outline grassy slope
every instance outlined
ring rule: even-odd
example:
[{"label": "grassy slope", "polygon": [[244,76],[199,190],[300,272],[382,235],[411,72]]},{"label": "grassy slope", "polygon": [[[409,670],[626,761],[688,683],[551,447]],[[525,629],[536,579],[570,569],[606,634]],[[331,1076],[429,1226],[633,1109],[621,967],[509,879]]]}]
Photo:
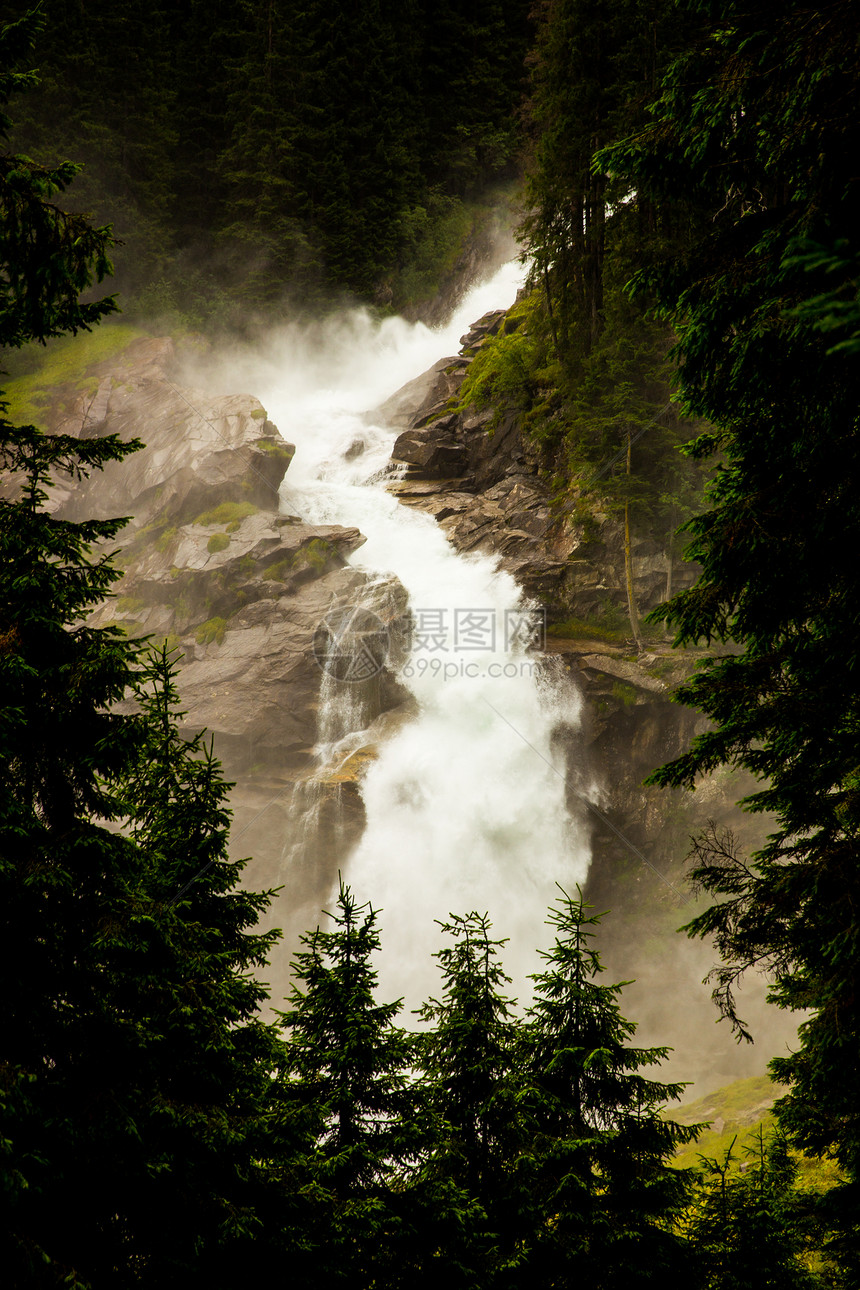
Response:
[{"label": "grassy slope", "polygon": [[90,368],[119,354],[135,340],[148,335],[144,330],[126,323],[103,324],[93,332],[84,332],[50,342],[44,348],[33,344],[21,351],[4,356],[10,379],[0,378],[5,398],[9,405],[8,418],[15,424],[38,423],[50,406],[59,386],[71,385],[81,393],[96,388],[98,379],[86,377]]},{"label": "grassy slope", "polygon": [[[773,1129],[776,1121],[771,1107],[782,1091],[781,1086],[773,1083],[768,1076],[759,1076],[736,1081],[692,1102],[666,1112],[673,1119],[686,1125],[709,1120],[711,1126],[702,1132],[697,1141],[678,1151],[675,1163],[682,1167],[698,1165],[700,1155],[723,1162],[730,1147],[738,1169],[758,1147],[760,1128],[767,1136]],[[815,1190],[826,1190],[838,1181],[839,1173],[832,1161],[799,1156],[799,1183]]]}]

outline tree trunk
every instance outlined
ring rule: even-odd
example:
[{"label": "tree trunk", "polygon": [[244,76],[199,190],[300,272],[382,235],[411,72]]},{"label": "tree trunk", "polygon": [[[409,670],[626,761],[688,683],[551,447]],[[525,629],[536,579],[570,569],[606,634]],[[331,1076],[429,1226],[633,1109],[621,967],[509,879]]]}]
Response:
[{"label": "tree trunk", "polygon": [[[638,653],[643,653],[643,645],[640,632],[633,579],[630,520],[629,511],[629,499],[625,499],[624,518],[625,523],[624,534],[625,569],[629,617],[633,639]],[[632,453],[631,430],[628,425],[627,432],[627,446],[626,473],[629,481],[631,473],[631,463]]]},{"label": "tree trunk", "polygon": [[552,301],[552,297],[547,266],[543,266],[543,278],[548,316],[556,357],[560,358],[558,339]]},{"label": "tree trunk", "polygon": [[[677,523],[677,511],[673,503],[671,511],[669,530],[667,536],[666,549],[667,565],[664,601],[668,603],[672,597],[673,591],[674,559],[674,542]],[[669,619],[665,618],[664,624],[667,631],[671,631]]]}]

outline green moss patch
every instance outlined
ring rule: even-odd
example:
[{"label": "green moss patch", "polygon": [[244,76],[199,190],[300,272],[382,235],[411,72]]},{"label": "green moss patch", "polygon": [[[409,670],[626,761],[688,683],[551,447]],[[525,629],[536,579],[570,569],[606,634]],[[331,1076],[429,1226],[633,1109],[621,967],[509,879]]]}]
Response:
[{"label": "green moss patch", "polygon": [[294,449],[289,445],[284,442],[279,443],[266,440],[260,440],[254,446],[265,453],[282,461],[291,461],[294,454]]},{"label": "green moss patch", "polygon": [[294,568],[295,562],[292,557],[287,557],[268,566],[261,574],[262,580],[277,581],[283,581],[289,573]]},{"label": "green moss patch", "polygon": [[249,502],[224,502],[206,512],[200,514],[191,523],[202,526],[234,524],[238,525],[243,519],[259,512],[259,507]]},{"label": "green moss patch", "polygon": [[323,539],[312,539],[310,543],[299,552],[309,566],[321,572],[336,553],[336,550],[331,543]]},{"label": "green moss patch", "polygon": [[214,554],[224,550],[230,545],[230,538],[228,534],[216,534],[211,537],[207,544],[207,549],[210,554]]},{"label": "green moss patch", "polygon": [[194,637],[199,645],[207,645],[213,643],[221,644],[226,631],[226,621],[220,617],[213,617],[198,627]]},{"label": "green moss patch", "polygon": [[142,598],[131,595],[118,596],[115,602],[117,609],[124,613],[138,613],[146,607],[146,601]]},{"label": "green moss patch", "polygon": [[165,528],[154,542],[155,549],[161,553],[165,553],[177,535],[178,530],[175,525]]},{"label": "green moss patch", "polygon": [[612,696],[616,701],[625,707],[634,706],[637,699],[637,693],[635,687],[620,681],[615,681],[612,685],[611,692]]},{"label": "green moss patch", "polygon": [[287,556],[267,566],[260,575],[263,580],[284,581],[290,573],[305,568],[311,568],[321,574],[337,554],[337,549],[326,539],[312,539],[308,544],[302,547],[292,556]]},{"label": "green moss patch", "polygon": [[547,635],[554,638],[567,639],[592,639],[610,643],[620,644],[624,642],[629,634],[622,629],[606,626],[600,619],[577,619],[573,618],[548,626]]}]

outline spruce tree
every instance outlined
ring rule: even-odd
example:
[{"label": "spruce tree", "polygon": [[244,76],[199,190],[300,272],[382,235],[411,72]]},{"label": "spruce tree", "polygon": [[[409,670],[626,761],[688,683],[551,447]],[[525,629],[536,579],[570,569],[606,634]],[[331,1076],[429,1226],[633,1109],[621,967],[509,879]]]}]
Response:
[{"label": "spruce tree", "polygon": [[771,1290],[813,1290],[833,1283],[812,1271],[809,1255],[821,1255],[820,1232],[815,1227],[810,1196],[797,1188],[798,1167],[781,1135],[775,1134],[767,1141],[760,1127],[758,1140],[746,1148],[746,1161],[738,1161],[734,1140],[720,1161],[701,1157],[701,1189],[688,1214],[686,1232],[698,1270],[696,1281],[706,1290],[734,1290],[741,1285]]},{"label": "spruce tree", "polygon": [[428,1030],[421,1037],[419,1056],[422,1077],[418,1092],[429,1132],[422,1175],[424,1195],[436,1218],[424,1235],[427,1244],[422,1285],[446,1282],[463,1288],[506,1285],[520,1258],[521,1210],[519,1160],[526,1134],[519,1111],[520,1088],[515,1061],[516,1022],[511,1009],[513,1002],[502,993],[508,979],[498,958],[505,941],[492,939],[488,915],[472,912],[439,925],[452,942],[436,953],[445,986],[440,998],[428,1000],[419,1013]]},{"label": "spruce tree", "polygon": [[290,1238],[294,1206],[281,1181],[307,1142],[301,1119],[284,1115],[273,1095],[272,1078],[284,1052],[276,1025],[259,1017],[269,993],[258,977],[281,933],[254,931],[272,893],[247,891],[239,885],[244,863],[228,860],[227,786],[211,747],[200,734],[188,741],[178,733],[182,714],[175,680],[176,666],[165,647],[145,655],[135,680],[137,745],[134,765],[123,781],[124,829],[144,858],[143,876],[135,895],[136,934],[126,946],[131,980],[122,983],[126,1008],[139,1033],[132,1084],[125,1099],[137,1108],[135,1123],[142,1150],[153,1154],[127,1203],[131,1214],[146,1216],[158,1233],[149,1257],[149,1279],[189,1276],[262,1274],[269,1271],[276,1229],[285,1228],[277,1243]]},{"label": "spruce tree", "polygon": [[667,1048],[639,1049],[628,1045],[636,1026],[622,1016],[618,1002],[623,985],[601,985],[596,978],[604,971],[598,953],[590,943],[600,919],[581,900],[563,893],[563,899],[550,910],[549,922],[558,931],[552,950],[542,952],[546,969],[534,976],[536,991],[521,1038],[532,1094],[531,1233],[524,1267],[530,1284],[565,1286],[575,1277],[602,1289],[649,1284],[656,1275],[671,1279],[684,1271],[684,1252],[672,1226],[689,1194],[689,1183],[669,1162],[676,1146],[694,1139],[700,1126],[684,1127],[662,1117],[664,1103],[678,1097],[685,1086],[651,1080],[639,1072],[665,1059]]},{"label": "spruce tree", "polygon": [[293,959],[295,982],[289,998],[290,1008],[280,1015],[288,1035],[276,1096],[287,1113],[309,1125],[311,1147],[303,1166],[302,1186],[308,1198],[307,1223],[319,1248],[313,1258],[316,1281],[329,1285],[395,1284],[399,1263],[407,1260],[408,1234],[405,1185],[416,1150],[410,1125],[413,1104],[408,1075],[412,1054],[411,1038],[395,1024],[401,1001],[379,1004],[375,998],[377,975],[370,958],[380,947],[376,910],[358,904],[348,885],[340,884],[333,930],[316,929],[302,937],[303,948]]},{"label": "spruce tree", "polygon": [[[177,141],[176,94],[177,79],[171,36],[171,7],[157,0],[147,4],[131,0],[119,7],[108,0],[89,0],[86,6],[46,3],[40,10],[47,18],[37,40],[40,74],[39,92],[16,103],[15,147],[43,162],[59,153],[70,153],[86,167],[77,186],[77,203],[100,219],[110,218],[117,233],[116,264],[122,287],[142,288],[163,273],[173,250],[170,225],[174,196],[174,158]],[[5,4],[5,11],[24,8]]]},{"label": "spruce tree", "polygon": [[[92,544],[113,537],[120,521],[68,523],[43,510],[49,470],[80,473],[125,454],[114,438],[79,441],[1,423],[3,463],[22,478],[21,500],[0,499],[0,636],[4,706],[0,728],[0,950],[5,981],[0,1026],[3,1080],[4,1267],[26,1284],[192,1284],[219,1268],[244,1266],[259,1226],[258,1200],[277,1210],[262,1162],[278,1155],[282,1124],[268,1116],[269,1076],[279,1057],[277,1035],[256,1016],[265,991],[248,973],[262,964],[275,936],[249,933],[268,897],[235,891],[241,866],[226,863],[225,787],[216,762],[178,737],[170,668],[163,658],[149,669],[117,628],[87,628],[84,618],[118,575],[106,555],[91,557]],[[141,713],[123,716],[115,704],[138,694]]]}]

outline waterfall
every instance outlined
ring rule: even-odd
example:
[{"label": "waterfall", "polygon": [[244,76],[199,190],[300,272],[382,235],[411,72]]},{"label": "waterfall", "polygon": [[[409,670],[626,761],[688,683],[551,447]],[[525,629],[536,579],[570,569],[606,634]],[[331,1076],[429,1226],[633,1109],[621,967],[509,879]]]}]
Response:
[{"label": "waterfall", "polygon": [[[570,890],[585,877],[589,857],[586,832],[566,807],[564,732],[579,725],[580,697],[564,672],[525,646],[531,612],[513,578],[491,556],[458,554],[432,517],[402,505],[386,490],[383,478],[396,431],[369,423],[365,413],[441,358],[458,352],[460,335],[485,311],[512,303],[523,270],[515,261],[469,294],[447,328],[439,332],[395,318],[379,322],[357,309],[307,335],[293,328],[250,376],[271,418],[297,450],[282,491],[283,507],[312,523],[357,526],[368,539],[350,562],[372,575],[370,599],[351,608],[373,614],[380,585],[395,578],[409,597],[408,639],[399,642],[399,681],[413,696],[411,715],[383,740],[364,730],[372,711],[362,687],[369,679],[344,679],[325,666],[320,699],[320,762],[325,775],[360,748],[375,743],[361,789],[367,825],[353,853],[334,858],[359,898],[382,910],[381,992],[415,1007],[438,986],[431,954],[441,943],[434,920],[473,909],[489,910],[497,936],[510,938],[505,964],[520,991],[526,974],[539,968],[534,951],[550,939],[543,920],[558,883]],[[326,628],[335,649],[353,622]],[[313,813],[313,790],[305,787],[305,813]]]}]

